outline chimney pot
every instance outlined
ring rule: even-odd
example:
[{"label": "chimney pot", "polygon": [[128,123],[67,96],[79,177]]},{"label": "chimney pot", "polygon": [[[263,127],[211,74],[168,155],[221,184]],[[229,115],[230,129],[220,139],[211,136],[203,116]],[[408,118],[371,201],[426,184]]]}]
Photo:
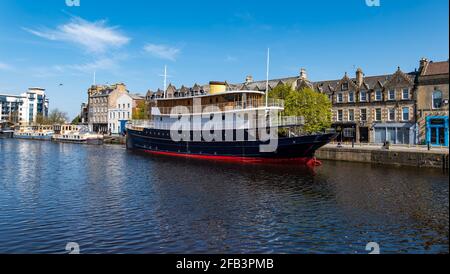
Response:
[{"label": "chimney pot", "polygon": [[306,69],[305,68],[301,68],[300,73],[300,79],[305,80],[308,78],[307,75]]}]

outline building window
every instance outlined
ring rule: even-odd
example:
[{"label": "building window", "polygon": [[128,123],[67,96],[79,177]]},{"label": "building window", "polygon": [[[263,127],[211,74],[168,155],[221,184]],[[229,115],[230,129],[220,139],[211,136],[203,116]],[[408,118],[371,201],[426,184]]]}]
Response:
[{"label": "building window", "polygon": [[389,113],[388,117],[389,121],[395,121],[395,109],[391,108],[393,109],[389,109]]},{"label": "building window", "polygon": [[404,100],[408,100],[409,98],[409,89],[403,89],[402,95],[402,99]]},{"label": "building window", "polygon": [[403,113],[402,117],[403,121],[409,121],[409,108],[403,108]]},{"label": "building window", "polygon": [[366,102],[367,100],[367,92],[365,91],[361,91],[360,94],[360,101],[362,102]]},{"label": "building window", "polygon": [[377,101],[381,101],[382,99],[382,91],[380,90],[376,90],[375,99]]},{"label": "building window", "polygon": [[350,102],[354,102],[354,92],[350,92],[348,96],[348,101]]},{"label": "building window", "polygon": [[377,121],[381,121],[382,119],[382,110],[383,109],[379,108],[375,110],[375,120]]},{"label": "building window", "polygon": [[337,97],[337,101],[338,103],[342,103],[343,101],[343,94],[341,93],[339,93]]},{"label": "building window", "polygon": [[337,117],[338,115],[337,120],[339,121],[343,121],[343,110],[338,110],[338,114]]},{"label": "building window", "polygon": [[434,91],[432,95],[433,109],[438,109],[442,108],[442,92],[437,90],[438,91]]},{"label": "building window", "polygon": [[348,90],[349,86],[349,84],[347,83],[343,83],[341,87],[341,90],[344,91]]},{"label": "building window", "polygon": [[355,119],[354,114],[354,110],[352,109],[348,111],[348,121],[354,121],[354,117]]},{"label": "building window", "polygon": [[389,90],[388,95],[389,100],[395,100],[395,90]]}]

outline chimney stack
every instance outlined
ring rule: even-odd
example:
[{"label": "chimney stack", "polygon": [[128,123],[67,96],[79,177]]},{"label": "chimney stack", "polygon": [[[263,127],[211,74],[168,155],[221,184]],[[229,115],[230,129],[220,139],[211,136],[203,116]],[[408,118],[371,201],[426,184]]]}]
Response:
[{"label": "chimney stack", "polygon": [[361,68],[358,68],[356,72],[356,81],[358,86],[361,86],[363,84],[364,78],[364,74]]},{"label": "chimney stack", "polygon": [[245,83],[248,84],[254,82],[253,78],[254,77],[250,75],[246,77],[246,79]]},{"label": "chimney stack", "polygon": [[301,68],[300,73],[300,79],[305,80],[307,80],[308,76],[307,78],[307,73],[305,68]]},{"label": "chimney stack", "polygon": [[431,62],[426,58],[422,58],[420,61],[420,62],[419,72],[423,72],[421,71]]}]

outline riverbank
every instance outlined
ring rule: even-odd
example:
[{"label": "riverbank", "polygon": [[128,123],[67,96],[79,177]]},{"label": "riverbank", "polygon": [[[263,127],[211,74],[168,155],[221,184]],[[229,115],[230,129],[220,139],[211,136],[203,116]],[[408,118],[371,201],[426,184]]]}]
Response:
[{"label": "riverbank", "polygon": [[400,166],[409,166],[423,168],[439,168],[447,170],[449,169],[449,152],[448,148],[432,148],[429,151],[427,147],[418,146],[414,147],[400,146],[391,146],[390,149],[385,149],[380,146],[366,145],[343,145],[339,147],[335,144],[329,144],[316,152],[316,157],[320,160],[327,160],[353,162],[367,163]]}]

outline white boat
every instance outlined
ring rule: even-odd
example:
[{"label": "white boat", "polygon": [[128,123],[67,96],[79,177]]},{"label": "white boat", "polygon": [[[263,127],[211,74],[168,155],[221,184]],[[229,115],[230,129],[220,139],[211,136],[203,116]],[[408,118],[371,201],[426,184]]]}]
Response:
[{"label": "white boat", "polygon": [[37,127],[22,127],[18,129],[20,130],[15,131],[13,137],[19,139],[38,140],[47,141],[51,141],[54,134],[53,127],[51,126],[39,126]]},{"label": "white boat", "polygon": [[53,135],[53,141],[58,142],[69,143],[86,144],[95,145],[99,145],[103,144],[103,136],[95,133],[90,133],[87,126],[65,125],[61,127],[59,134]]}]

